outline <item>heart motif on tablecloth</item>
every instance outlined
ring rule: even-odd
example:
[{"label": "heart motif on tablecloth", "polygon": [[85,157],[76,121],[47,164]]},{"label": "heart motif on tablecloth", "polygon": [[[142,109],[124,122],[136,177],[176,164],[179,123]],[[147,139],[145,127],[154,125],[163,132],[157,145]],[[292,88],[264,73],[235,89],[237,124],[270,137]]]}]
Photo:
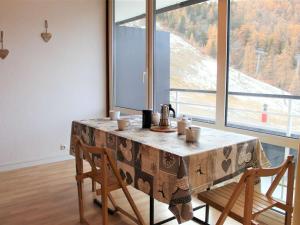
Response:
[{"label": "heart motif on tablecloth", "polygon": [[250,162],[252,158],[252,154],[251,152],[247,152],[248,144],[246,143],[242,148],[239,154],[238,159],[238,163],[239,165],[243,165],[244,163],[248,163]]},{"label": "heart motif on tablecloth", "polygon": [[222,165],[222,167],[224,171],[224,172],[228,173],[227,172],[231,164],[231,159],[226,159],[228,160],[223,160]]},{"label": "heart motif on tablecloth", "polygon": [[149,194],[151,189],[150,185],[148,181],[144,181],[143,179],[139,178],[137,184],[138,182],[138,189],[142,191],[147,194]]},{"label": "heart motif on tablecloth", "polygon": [[125,173],[121,168],[119,171],[120,173],[120,175],[123,181],[124,179],[129,186],[133,181],[131,174],[127,172]]},{"label": "heart motif on tablecloth", "polygon": [[133,156],[131,150],[133,146],[131,141],[130,140],[126,140],[126,144],[125,146],[121,143],[119,147],[122,154],[127,161],[131,162],[133,158]]},{"label": "heart motif on tablecloth", "polygon": [[224,155],[227,160],[230,155],[232,150],[232,146],[227,146],[223,148],[223,155]]}]

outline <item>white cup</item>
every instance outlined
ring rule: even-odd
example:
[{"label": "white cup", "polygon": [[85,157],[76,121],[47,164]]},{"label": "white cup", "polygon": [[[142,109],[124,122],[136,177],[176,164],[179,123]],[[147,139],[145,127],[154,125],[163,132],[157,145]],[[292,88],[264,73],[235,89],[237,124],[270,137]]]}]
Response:
[{"label": "white cup", "polygon": [[200,138],[201,128],[199,127],[192,126],[194,127],[190,127],[186,128],[186,142],[199,142]]},{"label": "white cup", "polygon": [[118,125],[118,129],[121,131],[122,131],[129,128],[131,124],[129,119],[118,119],[117,121]]},{"label": "white cup", "polygon": [[152,114],[152,124],[156,126],[158,126],[160,121],[160,113],[156,112]]},{"label": "white cup", "polygon": [[110,119],[113,120],[118,120],[120,117],[120,111],[118,111],[110,110],[109,113]]}]

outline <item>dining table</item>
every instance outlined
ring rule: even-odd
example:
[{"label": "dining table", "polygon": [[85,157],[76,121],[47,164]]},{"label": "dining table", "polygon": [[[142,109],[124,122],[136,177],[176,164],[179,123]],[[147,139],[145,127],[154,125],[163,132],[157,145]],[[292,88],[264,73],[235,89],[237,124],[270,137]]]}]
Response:
[{"label": "dining table", "polygon": [[[118,129],[117,121],[107,118],[80,120],[72,121],[71,135],[70,154],[74,156],[75,145],[74,135],[79,136],[84,143],[88,145],[100,147],[106,147],[108,152],[116,161],[117,167],[122,178],[125,183],[132,186],[150,196],[150,225],[154,225],[154,200],[168,204],[170,211],[174,214],[174,218],[169,218],[155,224],[162,224],[172,219],[176,218],[179,224],[190,220],[194,220],[200,224],[208,224],[208,221],[203,221],[195,217],[193,211],[200,208],[194,207],[192,201],[192,196],[213,186],[237,177],[250,167],[259,168],[257,167],[267,166],[268,162],[259,139],[256,137],[205,127],[201,127],[201,134],[198,142],[190,143],[186,142],[185,135],[179,135],[175,132],[164,133],[142,128],[142,117],[138,115],[122,117],[130,120],[130,124],[129,128],[122,131]],[[172,121],[172,126],[176,126],[176,121]],[[97,165],[97,155],[93,158]]]}]

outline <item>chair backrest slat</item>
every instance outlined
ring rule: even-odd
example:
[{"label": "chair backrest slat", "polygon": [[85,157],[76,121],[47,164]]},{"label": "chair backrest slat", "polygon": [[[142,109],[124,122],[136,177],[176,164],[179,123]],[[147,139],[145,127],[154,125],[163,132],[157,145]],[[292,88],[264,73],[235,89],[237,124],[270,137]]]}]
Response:
[{"label": "chair backrest slat", "polygon": [[[276,188],[280,182],[280,181],[286,172],[288,170],[289,170],[288,172],[290,173],[289,165],[293,164],[293,156],[288,156],[287,158],[281,166],[277,168],[280,168],[280,170],[277,174],[275,178],[271,184],[266,194],[267,197],[271,197]],[[262,171],[266,169],[260,169]],[[275,175],[270,175],[273,176]]]},{"label": "chair backrest slat", "polygon": [[293,161],[293,156],[288,156],[287,158],[280,166],[271,168],[262,168],[256,169],[256,175],[259,177],[268,177],[280,174],[283,169],[287,170],[287,165]]}]

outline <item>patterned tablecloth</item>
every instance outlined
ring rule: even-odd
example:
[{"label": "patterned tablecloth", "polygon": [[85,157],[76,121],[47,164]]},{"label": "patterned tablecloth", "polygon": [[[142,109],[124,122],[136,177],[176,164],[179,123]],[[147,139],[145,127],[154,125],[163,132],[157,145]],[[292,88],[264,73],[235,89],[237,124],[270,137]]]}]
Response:
[{"label": "patterned tablecloth", "polygon": [[[117,161],[118,168],[121,176],[127,184],[131,185],[156,199],[157,200],[169,204],[169,208],[177,218],[179,224],[189,220],[193,218],[193,213],[191,200],[191,195],[202,191],[210,186],[232,178],[242,173],[248,167],[259,167],[264,160],[265,163],[265,156],[258,139],[254,137],[201,127],[201,131],[200,142],[196,144],[186,143],[185,136],[178,136],[176,132],[172,133],[160,133],[151,131],[148,129],[141,129],[141,117],[135,116],[130,118],[132,122],[130,129],[123,131],[117,130],[117,121],[112,121],[107,118],[76,121],[72,122],[72,135],[79,135],[86,144],[94,146],[105,146],[109,149],[110,153]],[[74,149],[73,140],[71,140],[70,154],[74,156]],[[97,164],[97,157],[94,157]]]}]

